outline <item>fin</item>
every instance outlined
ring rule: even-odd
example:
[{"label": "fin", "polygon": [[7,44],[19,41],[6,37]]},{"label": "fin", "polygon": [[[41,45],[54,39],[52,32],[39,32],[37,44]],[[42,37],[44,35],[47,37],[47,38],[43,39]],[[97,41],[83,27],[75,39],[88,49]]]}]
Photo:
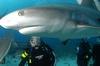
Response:
[{"label": "fin", "polygon": [[76,0],[79,5],[81,5],[81,4],[83,0]]},{"label": "fin", "polygon": [[72,38],[77,38],[75,37],[80,38],[87,38],[100,36],[100,27],[93,26],[83,25],[77,25],[77,31],[76,29],[72,35]]},{"label": "fin", "polygon": [[2,36],[0,36],[0,63],[2,61],[7,54],[11,46],[12,38],[12,37],[11,33],[7,30],[5,30],[5,34]]},{"label": "fin", "polygon": [[94,0],[96,6],[99,11],[100,11],[100,0]]},{"label": "fin", "polygon": [[78,4],[84,6],[84,7],[88,7],[93,9],[98,10],[94,1],[95,0],[77,0]]}]

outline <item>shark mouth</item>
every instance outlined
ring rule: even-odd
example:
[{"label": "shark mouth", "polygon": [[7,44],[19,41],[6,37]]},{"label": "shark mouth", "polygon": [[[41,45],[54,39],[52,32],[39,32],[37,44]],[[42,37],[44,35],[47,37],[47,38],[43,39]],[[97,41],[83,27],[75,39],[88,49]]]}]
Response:
[{"label": "shark mouth", "polygon": [[45,27],[43,26],[38,25],[34,25],[32,26],[24,26],[24,28],[19,29],[19,32],[22,34],[30,34],[31,33],[36,34],[42,32],[46,31],[45,30]]}]

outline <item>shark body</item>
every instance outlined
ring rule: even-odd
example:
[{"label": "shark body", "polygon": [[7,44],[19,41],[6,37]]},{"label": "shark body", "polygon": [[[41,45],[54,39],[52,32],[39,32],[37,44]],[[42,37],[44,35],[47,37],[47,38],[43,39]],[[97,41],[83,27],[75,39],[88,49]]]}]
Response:
[{"label": "shark body", "polygon": [[84,38],[98,36],[100,35],[99,26],[99,22],[95,19],[98,19],[98,16],[100,16],[100,13],[97,11],[87,8],[76,6],[60,7],[56,6],[52,7],[50,6],[46,6],[48,7],[35,7],[27,8],[19,10],[12,12],[9,14],[3,17],[0,21],[0,25],[5,28],[8,29],[12,29],[17,30],[22,34],[26,35],[39,36],[51,37],[58,38],[62,40],[70,39],[75,38]]}]

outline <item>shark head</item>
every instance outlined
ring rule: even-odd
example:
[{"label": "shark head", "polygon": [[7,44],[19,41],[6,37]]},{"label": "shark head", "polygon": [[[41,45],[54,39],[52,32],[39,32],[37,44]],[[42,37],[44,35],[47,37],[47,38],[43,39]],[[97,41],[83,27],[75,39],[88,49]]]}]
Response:
[{"label": "shark head", "polygon": [[[87,11],[90,12],[90,14],[86,12],[84,12],[85,10],[81,10],[82,9],[82,7],[75,7],[73,6],[73,7],[70,7],[69,6],[65,8],[62,8],[62,7],[37,7],[37,8],[26,8],[26,9],[17,10],[17,11],[12,12],[2,18],[0,21],[0,24],[3,27],[7,29],[14,29],[14,30],[18,30],[21,34],[24,34],[24,35],[40,36],[41,37],[41,36],[45,36],[45,37],[54,37],[54,38],[60,38],[61,40],[69,39],[69,38],[84,38],[85,37],[97,36],[100,35],[100,32],[98,31],[99,29],[98,27],[96,27],[90,24],[87,25],[87,23],[84,23],[84,21],[87,21],[88,22],[88,21],[92,21],[92,18],[89,18],[89,16],[91,16],[91,15],[97,15],[98,13],[95,14],[94,12],[88,9]],[[73,17],[76,17],[76,18],[74,18],[74,19],[77,19],[77,16],[80,17],[83,19],[79,20],[79,22],[75,21],[75,20],[73,20]],[[77,11],[79,11],[79,14],[77,14]],[[95,17],[96,19],[97,17]],[[91,14],[91,13],[93,13]],[[84,9],[84,8],[83,9]],[[87,9],[87,8],[86,8]],[[94,16],[93,16],[94,17]],[[95,22],[94,22],[95,23]],[[80,24],[81,24],[81,25]],[[88,32],[89,31],[89,32]]]},{"label": "shark head", "polygon": [[70,14],[68,12],[67,13],[65,9],[53,8],[26,8],[28,9],[23,9],[15,11],[3,17],[0,22],[1,26],[7,29],[11,29],[18,30],[21,34],[28,35],[42,35],[44,36],[51,35],[51,36],[62,30],[63,26],[64,28],[65,22],[68,18],[69,20],[69,16],[65,16]]},{"label": "shark head", "polygon": [[64,17],[65,13],[60,13],[62,12],[55,10],[57,9],[46,9],[48,8],[41,9],[43,8],[36,9],[38,8],[33,9],[29,8],[30,9],[24,9],[13,12],[9,14],[2,18],[1,22],[2,22],[1,26],[3,26],[5,28],[9,29],[13,29],[18,30],[23,33],[23,32],[27,31],[27,30],[32,28],[34,32],[36,29],[36,31],[40,30],[38,31],[44,31],[44,27],[46,27],[47,27],[47,29],[45,28],[45,30],[46,30],[50,28],[48,27],[53,27],[55,24],[53,23],[59,24],[60,21],[61,23],[60,19],[62,19]]}]

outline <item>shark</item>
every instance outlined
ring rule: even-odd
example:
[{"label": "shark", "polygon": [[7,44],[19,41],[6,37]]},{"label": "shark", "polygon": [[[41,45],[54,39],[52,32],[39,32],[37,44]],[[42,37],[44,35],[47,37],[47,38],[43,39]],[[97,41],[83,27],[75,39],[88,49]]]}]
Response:
[{"label": "shark", "polygon": [[11,29],[19,31],[21,34],[26,35],[36,36],[45,37],[49,37],[58,38],[63,41],[67,40],[65,39],[86,38],[98,36],[100,35],[100,30],[99,32],[100,26],[99,21],[96,19],[99,19],[100,15],[100,12],[96,10],[89,8],[87,8],[82,6],[74,5],[76,6],[72,5],[63,6],[61,5],[62,6],[54,5],[50,5],[46,6],[32,7],[29,7],[17,10],[6,15],[2,18],[1,17],[0,24],[0,25],[6,29]]},{"label": "shark", "polygon": [[[96,7],[97,6],[93,6],[91,7],[90,1],[94,4],[95,3],[91,0],[81,0],[77,0],[79,4],[79,5],[70,4],[66,5],[43,5],[39,6],[27,7],[20,9],[17,10],[9,13],[9,14],[4,15],[0,20],[0,26],[8,30],[7,34],[10,30],[15,30],[24,35],[36,36],[45,37],[58,38],[65,43],[67,42],[67,39],[71,39],[84,38],[88,38],[93,37],[100,36],[100,23],[98,19],[100,19],[100,11],[94,7]],[[0,51],[3,53],[0,53],[0,61],[4,60],[3,59],[7,54],[11,45],[12,40],[11,35],[6,34],[8,35],[8,39],[6,36],[5,39],[0,39],[1,44]],[[11,31],[10,34],[12,34]],[[2,48],[3,46],[3,50]]]}]

